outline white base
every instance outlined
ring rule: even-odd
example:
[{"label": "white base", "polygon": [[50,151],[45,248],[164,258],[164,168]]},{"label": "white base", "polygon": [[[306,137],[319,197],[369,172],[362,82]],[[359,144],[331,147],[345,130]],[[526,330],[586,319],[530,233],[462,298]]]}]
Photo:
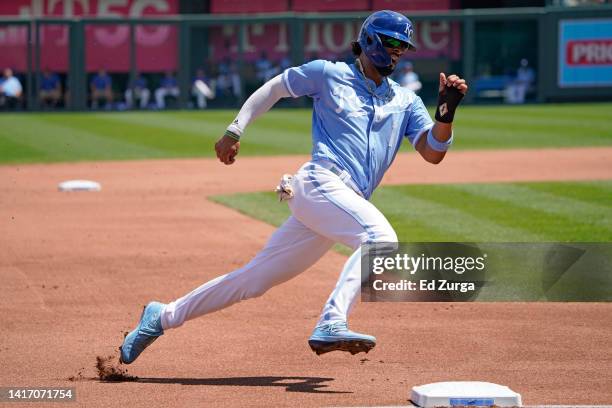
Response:
[{"label": "white base", "polygon": [[101,191],[101,186],[98,182],[87,180],[70,180],[59,183],[58,188],[59,191]]},{"label": "white base", "polygon": [[421,407],[451,406],[455,406],[459,405],[464,406],[491,406],[493,405],[501,407],[510,406],[522,406],[521,395],[513,391],[509,387],[487,382],[467,381],[458,381],[454,382],[441,382],[412,387],[411,401]]}]

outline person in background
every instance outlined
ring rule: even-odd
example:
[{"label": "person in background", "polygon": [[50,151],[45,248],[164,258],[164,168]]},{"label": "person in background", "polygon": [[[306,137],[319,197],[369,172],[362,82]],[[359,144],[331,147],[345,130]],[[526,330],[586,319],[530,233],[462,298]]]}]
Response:
[{"label": "person in background", "polygon": [[259,59],[255,63],[256,76],[257,80],[261,83],[268,81],[274,74],[274,68],[272,62],[269,60],[265,51],[262,51]]},{"label": "person in background", "polygon": [[228,75],[229,75],[229,81],[231,85],[232,93],[235,98],[238,104],[242,99],[242,85],[241,78],[239,73],[239,69],[236,63],[231,63]]},{"label": "person in background", "polygon": [[125,94],[126,105],[127,109],[132,109],[134,105],[134,101],[138,99],[140,109],[146,109],[148,106],[150,98],[150,91],[147,86],[147,80],[142,74],[138,74],[131,86],[126,89]]},{"label": "person in background", "polygon": [[3,73],[2,80],[0,84],[0,107],[3,109],[13,110],[18,108],[21,102],[23,91],[22,85],[18,78],[13,75],[12,69],[6,68]]},{"label": "person in background", "polygon": [[62,97],[62,88],[60,79],[58,75],[50,71],[47,67],[43,72],[40,85],[39,94],[39,101],[42,108],[56,108],[58,105]]},{"label": "person in background", "polygon": [[156,89],[155,94],[156,105],[160,109],[165,109],[166,105],[165,97],[170,96],[178,98],[180,92],[179,90],[178,83],[172,72],[168,71],[165,75],[160,84],[160,87]]},{"label": "person in background", "polygon": [[509,84],[505,90],[505,99],[506,103],[515,104],[523,104],[525,101],[526,95],[533,83],[535,78],[535,71],[530,67],[527,59],[523,58],[520,62],[520,66],[517,70],[516,78],[511,82]]},{"label": "person in background", "polygon": [[219,64],[219,72],[215,85],[217,98],[220,99],[220,104],[223,106],[233,106],[241,101],[242,97],[242,93],[241,80],[237,64],[228,59]]},{"label": "person in background", "polygon": [[110,76],[104,69],[100,69],[96,75],[92,79],[90,83],[92,105],[92,109],[96,109],[100,106],[100,102],[104,102],[106,109],[110,109],[113,101],[112,86],[112,81]]},{"label": "person in background", "polygon": [[422,88],[422,83],[420,82],[418,74],[414,73],[414,68],[412,63],[407,61],[404,65],[398,81],[402,87],[404,87],[416,93]]},{"label": "person in background", "polygon": [[206,75],[204,69],[200,68],[196,71],[196,75],[193,79],[192,84],[192,88],[191,93],[196,99],[196,104],[199,109],[205,109],[207,105],[207,99],[214,99],[215,95],[214,91],[215,87],[214,81],[210,81]]}]

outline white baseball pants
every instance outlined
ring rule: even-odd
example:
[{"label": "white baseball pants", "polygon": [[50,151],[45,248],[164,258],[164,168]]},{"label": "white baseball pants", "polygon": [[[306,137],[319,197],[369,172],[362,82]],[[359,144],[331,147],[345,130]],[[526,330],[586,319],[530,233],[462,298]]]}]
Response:
[{"label": "white baseball pants", "polygon": [[160,109],[165,109],[166,104],[165,101],[166,96],[172,96],[178,98],[180,91],[178,87],[174,87],[168,88],[163,87],[156,89],[155,94],[156,105]]},{"label": "white baseball pants", "polygon": [[272,236],[264,248],[245,266],[207,282],[184,296],[166,305],[161,317],[163,329],[177,328],[186,321],[227,307],[239,301],[263,295],[267,290],[296,276],[310,267],[330,249],[334,242],[341,242],[355,250],[345,264],[335,288],[325,304],[318,324],[346,319],[359,293],[361,285],[361,274],[360,245],[364,243],[385,242],[397,242],[397,237],[393,229],[382,213],[377,208],[346,185],[340,177],[315,162],[306,162],[294,176],[293,185],[295,196],[287,201],[293,214]]}]

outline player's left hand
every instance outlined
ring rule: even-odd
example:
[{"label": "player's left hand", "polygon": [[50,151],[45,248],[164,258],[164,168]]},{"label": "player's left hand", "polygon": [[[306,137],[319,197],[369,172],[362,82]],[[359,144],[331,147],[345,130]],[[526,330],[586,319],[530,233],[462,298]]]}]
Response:
[{"label": "player's left hand", "polygon": [[215,149],[217,156],[221,162],[227,165],[232,165],[235,161],[235,159],[238,154],[240,146],[240,142],[226,135],[224,135],[219,139],[215,145]]},{"label": "player's left hand", "polygon": [[438,122],[447,123],[452,123],[454,118],[455,111],[461,101],[467,92],[468,88],[465,80],[454,74],[447,76],[442,71],[439,75],[439,82],[438,105],[436,111],[435,117]]},{"label": "player's left hand", "polygon": [[439,78],[439,92],[443,92],[445,89],[445,87],[453,87],[460,91],[464,96],[468,90],[468,86],[465,80],[454,74],[452,74],[447,77],[444,73],[440,73]]}]

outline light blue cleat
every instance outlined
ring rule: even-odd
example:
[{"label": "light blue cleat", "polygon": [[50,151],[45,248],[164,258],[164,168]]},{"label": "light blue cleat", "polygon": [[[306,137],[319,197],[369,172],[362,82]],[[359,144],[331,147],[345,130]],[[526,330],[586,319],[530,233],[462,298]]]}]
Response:
[{"label": "light blue cleat", "polygon": [[120,349],[120,362],[124,364],[130,364],[136,360],[138,356],[164,332],[161,323],[161,312],[165,304],[157,302],[150,302],[144,309],[137,327],[126,336]]},{"label": "light blue cleat", "polygon": [[337,350],[350,352],[352,355],[362,352],[368,353],[376,344],[376,338],[372,336],[351,331],[348,328],[345,321],[337,322],[316,326],[308,342],[312,350],[318,355]]}]

